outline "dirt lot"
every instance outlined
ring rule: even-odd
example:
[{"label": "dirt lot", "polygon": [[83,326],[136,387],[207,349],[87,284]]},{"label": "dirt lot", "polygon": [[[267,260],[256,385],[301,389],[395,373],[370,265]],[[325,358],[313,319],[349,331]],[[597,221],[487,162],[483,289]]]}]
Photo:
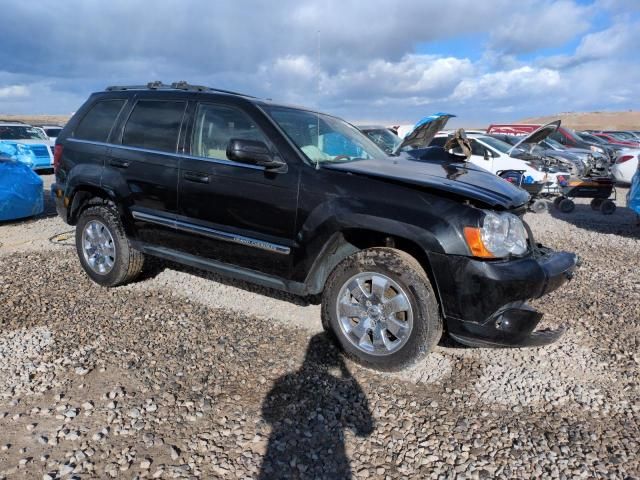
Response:
[{"label": "dirt lot", "polygon": [[584,261],[574,281],[535,304],[544,312],[546,325],[568,324],[571,328],[559,343],[539,349],[470,349],[445,340],[425,362],[400,374],[379,374],[345,361],[321,332],[318,307],[281,294],[168,263],[153,262],[140,282],[108,291],[90,282],[79,267],[69,227],[53,216],[0,226],[0,478],[349,478],[605,478],[638,478],[640,474],[640,229],[633,214],[624,207],[608,218],[592,212],[584,202],[571,214],[528,214],[526,218],[538,239],[551,247],[576,251]]}]

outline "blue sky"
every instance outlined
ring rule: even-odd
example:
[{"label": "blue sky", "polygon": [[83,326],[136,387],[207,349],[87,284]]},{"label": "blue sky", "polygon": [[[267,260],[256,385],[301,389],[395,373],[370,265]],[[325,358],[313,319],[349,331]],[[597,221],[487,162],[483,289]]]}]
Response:
[{"label": "blue sky", "polygon": [[0,47],[0,113],[73,113],[91,92],[112,84],[186,80],[313,107],[356,121],[409,124],[434,111],[456,112],[460,124],[475,125],[567,111],[620,110],[640,109],[640,0],[447,0],[406,0],[394,4],[385,0],[280,0],[276,3],[262,0],[157,0],[153,2],[136,0],[67,0],[53,4],[48,1],[3,0],[3,41]]}]

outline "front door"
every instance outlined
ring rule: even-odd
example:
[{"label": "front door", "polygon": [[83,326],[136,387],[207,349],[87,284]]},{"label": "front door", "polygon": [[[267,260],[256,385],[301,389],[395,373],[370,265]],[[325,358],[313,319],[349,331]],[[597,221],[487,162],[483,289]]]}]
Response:
[{"label": "front door", "polygon": [[279,172],[268,171],[264,167],[232,161],[227,158],[226,149],[231,138],[262,141],[275,152],[275,148],[248,113],[237,106],[220,103],[201,103],[194,106],[192,123],[185,150],[190,153],[181,159],[179,182],[179,214],[177,218],[177,227],[184,239],[180,249],[190,254],[270,274],[287,277],[291,267],[291,251],[294,241],[298,191],[298,165],[291,165]]}]

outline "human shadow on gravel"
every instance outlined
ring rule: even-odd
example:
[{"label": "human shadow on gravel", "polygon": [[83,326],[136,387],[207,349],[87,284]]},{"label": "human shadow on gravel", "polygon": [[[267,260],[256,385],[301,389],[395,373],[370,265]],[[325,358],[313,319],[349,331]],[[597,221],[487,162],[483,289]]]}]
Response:
[{"label": "human shadow on gravel", "polygon": [[273,426],[259,477],[263,479],[309,478],[346,479],[353,477],[345,448],[344,431],[350,428],[357,436],[366,437],[374,431],[374,420],[364,392],[349,371],[337,348],[326,333],[316,335],[310,340],[303,364],[298,371],[279,377],[263,402],[262,413],[264,420]]},{"label": "human shadow on gravel", "polygon": [[589,204],[576,204],[574,212],[568,213],[563,213],[552,205],[550,205],[548,211],[552,217],[571,224],[579,228],[597,233],[612,234],[635,239],[640,238],[640,220],[634,211],[626,207],[620,206],[624,201],[617,200],[618,207],[612,215],[605,215],[598,211],[594,211]]}]

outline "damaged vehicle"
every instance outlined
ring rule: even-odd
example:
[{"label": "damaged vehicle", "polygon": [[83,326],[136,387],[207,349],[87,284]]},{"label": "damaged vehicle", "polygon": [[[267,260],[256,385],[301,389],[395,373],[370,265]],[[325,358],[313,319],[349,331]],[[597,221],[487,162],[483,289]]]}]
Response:
[{"label": "damaged vehicle", "polygon": [[[439,159],[418,160],[406,154],[390,156],[356,128],[334,116],[236,93],[179,82],[169,85],[156,82],[147,85],[115,87],[91,95],[60,133],[55,148],[55,182],[51,188],[59,216],[76,229],[76,251],[87,276],[100,285],[112,287],[135,280],[150,255],[309,298],[322,303],[322,323],[350,358],[379,370],[396,370],[420,360],[434,348],[444,332],[463,344],[479,346],[535,346],[549,344],[560,337],[565,329],[535,330],[543,315],[526,303],[554,291],[573,277],[577,262],[576,254],[551,250],[538,244],[522,218],[529,197],[524,191],[469,162],[454,148],[450,154],[439,148]],[[429,125],[414,130],[405,141],[428,144]]]}]

